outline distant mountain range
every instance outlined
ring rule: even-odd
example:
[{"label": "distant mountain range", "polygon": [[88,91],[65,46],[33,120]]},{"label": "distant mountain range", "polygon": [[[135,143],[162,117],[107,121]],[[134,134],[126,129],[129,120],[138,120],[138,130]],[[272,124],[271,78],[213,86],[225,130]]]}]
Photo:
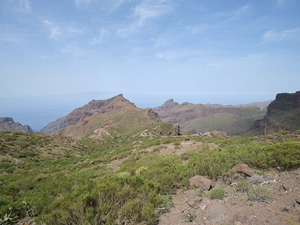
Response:
[{"label": "distant mountain range", "polygon": [[196,133],[217,130],[224,131],[230,134],[243,134],[249,130],[255,120],[263,118],[266,113],[266,107],[272,101],[268,101],[235,106],[227,105],[227,106],[216,104],[194,104],[186,102],[186,103],[179,104],[170,99],[161,106],[154,108],[153,109],[163,121],[173,123],[179,124],[183,133]]},{"label": "distant mountain range", "polygon": [[179,134],[179,131],[176,131],[176,126],[180,127],[180,133],[196,133],[214,130],[224,131],[230,134],[240,134],[244,133],[250,129],[256,119],[262,119],[266,112],[266,107],[271,101],[235,106],[226,106],[215,104],[216,105],[206,104],[208,105],[186,103],[178,104],[171,99],[165,102],[162,106],[151,109],[136,108],[135,104],[126,99],[121,94],[106,100],[93,100],[87,104],[74,110],[68,115],[50,123],[39,132],[45,133],[58,133],[67,136],[79,137],[83,135],[91,135],[99,129],[104,133],[111,128],[118,128],[122,127],[129,130],[142,124],[169,123],[174,125],[172,133]]},{"label": "distant mountain range", "polygon": [[33,132],[33,131],[30,126],[26,125],[23,125],[17,122],[13,122],[15,121],[11,118],[9,117],[3,117],[1,118],[0,119],[0,131],[4,131],[21,132]]},{"label": "distant mountain range", "polygon": [[[79,138],[85,136],[101,138],[104,135],[111,135],[115,131],[119,136],[123,132],[127,132],[140,131],[147,128],[156,134],[173,135],[198,133],[216,130],[235,135],[252,134],[263,134],[266,125],[267,132],[271,133],[283,130],[295,131],[300,129],[300,91],[293,94],[283,93],[277,94],[276,99],[272,101],[259,102],[234,106],[230,105],[208,104],[193,104],[187,102],[180,104],[171,99],[167,101],[162,105],[153,109],[147,108],[138,108],[121,94],[105,100],[92,100],[87,104],[74,110],[69,114],[50,123],[39,132],[51,134],[56,133],[66,136]],[[14,122],[12,118],[0,118],[0,131],[7,130],[14,131],[33,132],[29,126]]]}]

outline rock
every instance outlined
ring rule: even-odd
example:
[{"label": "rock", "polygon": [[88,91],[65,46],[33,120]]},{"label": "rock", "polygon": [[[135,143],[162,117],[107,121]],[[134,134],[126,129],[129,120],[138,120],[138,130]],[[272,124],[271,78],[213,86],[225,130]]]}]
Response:
[{"label": "rock", "polygon": [[96,129],[93,133],[95,133],[90,137],[93,138],[99,139],[101,140],[105,137],[112,137],[112,136],[108,131],[103,128],[98,128],[100,129]]},{"label": "rock", "polygon": [[189,179],[189,183],[191,187],[200,188],[205,191],[207,191],[211,189],[212,185],[212,181],[209,179],[199,175],[197,175]]},{"label": "rock", "polygon": [[285,184],[282,184],[280,189],[286,191],[292,191],[292,189],[289,185]]},{"label": "rock", "polygon": [[200,197],[196,197],[196,198],[188,200],[186,203],[189,207],[194,208],[199,208],[200,204],[200,203],[202,200],[202,198]]},{"label": "rock", "polygon": [[297,204],[298,203],[300,206],[300,198],[299,198],[295,200]]},{"label": "rock", "polygon": [[169,135],[174,136],[180,136],[181,135],[180,130],[180,126],[178,124],[174,124],[170,130]]},{"label": "rock", "polygon": [[199,136],[204,137],[211,137],[211,133],[209,132],[203,132],[205,133],[200,133]]},{"label": "rock", "polygon": [[219,202],[212,204],[207,208],[207,213],[209,218],[213,223],[217,223],[218,222],[225,216],[227,211],[225,205]]},{"label": "rock", "polygon": [[254,175],[248,178],[248,181],[253,184],[256,184],[263,183],[264,180],[263,180],[262,176],[255,174]]},{"label": "rock", "polygon": [[276,99],[270,103],[267,109],[267,113],[263,119],[255,121],[251,129],[255,134],[262,134],[266,131],[267,133],[271,133],[278,132],[284,130],[293,132],[299,129],[300,123],[299,117],[300,115],[300,91],[293,93],[280,93],[276,95]]},{"label": "rock", "polygon": [[235,225],[241,225],[243,224],[239,221],[235,221],[234,224]]},{"label": "rock", "polygon": [[245,175],[250,177],[254,175],[254,173],[252,169],[247,166],[249,165],[245,164],[239,164],[234,167],[233,168],[236,172],[245,174]]}]

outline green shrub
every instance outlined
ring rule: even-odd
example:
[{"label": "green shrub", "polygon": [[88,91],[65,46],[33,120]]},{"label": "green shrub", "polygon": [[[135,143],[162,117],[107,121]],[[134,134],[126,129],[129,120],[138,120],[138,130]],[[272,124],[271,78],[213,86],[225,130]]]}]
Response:
[{"label": "green shrub", "polygon": [[242,192],[246,192],[250,189],[251,185],[247,180],[245,180],[237,182],[237,186],[236,187],[237,191]]},{"label": "green shrub", "polygon": [[272,193],[265,187],[257,186],[253,186],[253,187],[249,189],[247,193],[248,193],[248,199],[252,201],[266,201],[271,199],[272,197]]},{"label": "green shrub", "polygon": [[218,199],[222,200],[226,195],[225,190],[222,188],[214,188],[210,193],[211,199]]},{"label": "green shrub", "polygon": [[194,214],[187,214],[185,217],[185,221],[188,222],[192,222],[196,219],[196,215]]},{"label": "green shrub", "polygon": [[264,172],[259,170],[254,170],[254,173],[261,176],[264,175]]}]

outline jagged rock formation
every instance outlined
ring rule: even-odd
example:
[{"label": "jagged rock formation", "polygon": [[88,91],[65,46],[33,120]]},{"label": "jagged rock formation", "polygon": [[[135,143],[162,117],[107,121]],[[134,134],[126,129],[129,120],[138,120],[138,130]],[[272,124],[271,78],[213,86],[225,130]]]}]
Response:
[{"label": "jagged rock formation", "polygon": [[260,120],[256,120],[253,125],[251,129],[254,134],[263,134],[265,129],[267,133],[273,133],[278,132],[284,130],[290,131],[292,132],[300,129],[300,91],[293,93],[280,93],[276,95],[276,99],[272,102],[268,106],[266,115]]},{"label": "jagged rock formation", "polygon": [[27,125],[23,125],[17,122],[13,122],[15,121],[11,118],[9,117],[4,117],[0,118],[0,131],[4,131],[21,132],[34,132],[31,127]]},{"label": "jagged rock formation", "polygon": [[[48,125],[40,131],[46,133],[58,133],[66,136],[79,137],[86,135],[93,137],[101,138],[105,136],[113,136],[109,130],[110,128],[130,130],[135,128],[149,125],[157,123],[163,123],[156,112],[151,109],[145,109],[137,108],[135,104],[124,98],[122,94],[121,94],[106,100],[93,100],[87,104],[81,107],[76,109],[66,116],[48,124]],[[110,135],[101,135],[104,133],[98,132],[96,136],[94,131],[101,131],[104,130],[110,133]],[[168,131],[172,136],[175,133],[174,128]]]},{"label": "jagged rock formation", "polygon": [[254,121],[263,117],[266,114],[265,105],[270,102],[258,103],[252,103],[260,107],[254,106],[252,104],[235,106],[225,106],[217,104],[212,105],[210,104],[205,105],[201,104],[194,104],[186,102],[181,104],[179,104],[172,99],[170,99],[161,106],[152,109],[157,112],[160,118],[164,121],[179,125],[182,133],[197,133],[215,130],[223,131],[229,134],[242,134],[251,128]]}]

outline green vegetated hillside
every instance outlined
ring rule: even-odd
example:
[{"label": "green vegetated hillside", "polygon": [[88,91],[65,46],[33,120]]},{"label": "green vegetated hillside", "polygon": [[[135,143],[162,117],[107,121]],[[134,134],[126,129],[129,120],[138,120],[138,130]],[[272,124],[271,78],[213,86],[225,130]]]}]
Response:
[{"label": "green vegetated hillside", "polygon": [[219,176],[228,177],[232,176],[232,169],[236,164],[245,163],[262,171],[279,167],[283,170],[291,170],[300,166],[300,153],[299,132],[270,135],[265,138],[260,136],[242,137],[237,136],[222,138],[213,135],[209,138],[204,138],[197,136],[163,136],[156,133],[157,126],[147,126],[147,133],[144,127],[137,132],[135,128],[124,131],[124,135],[118,135],[104,136],[100,139],[84,137],[75,139],[55,134],[22,133],[0,132],[0,224],[12,224],[18,221],[34,219],[37,224],[155,224],[170,198],[179,189],[189,189],[188,179],[195,175],[202,175],[215,180]]},{"label": "green vegetated hillside", "polygon": [[[175,102],[172,99],[165,102],[162,106],[153,109],[158,113],[160,117],[163,121],[168,122],[175,124],[179,124],[181,128],[182,133],[196,133],[209,131],[216,130],[224,131],[230,134],[238,135],[246,133],[252,126],[254,121],[262,118],[266,113],[266,108],[261,106],[266,106],[270,101],[261,104],[255,103],[247,105],[235,106],[211,105],[207,105],[187,103],[179,104]],[[260,105],[260,108],[255,105]]]}]

